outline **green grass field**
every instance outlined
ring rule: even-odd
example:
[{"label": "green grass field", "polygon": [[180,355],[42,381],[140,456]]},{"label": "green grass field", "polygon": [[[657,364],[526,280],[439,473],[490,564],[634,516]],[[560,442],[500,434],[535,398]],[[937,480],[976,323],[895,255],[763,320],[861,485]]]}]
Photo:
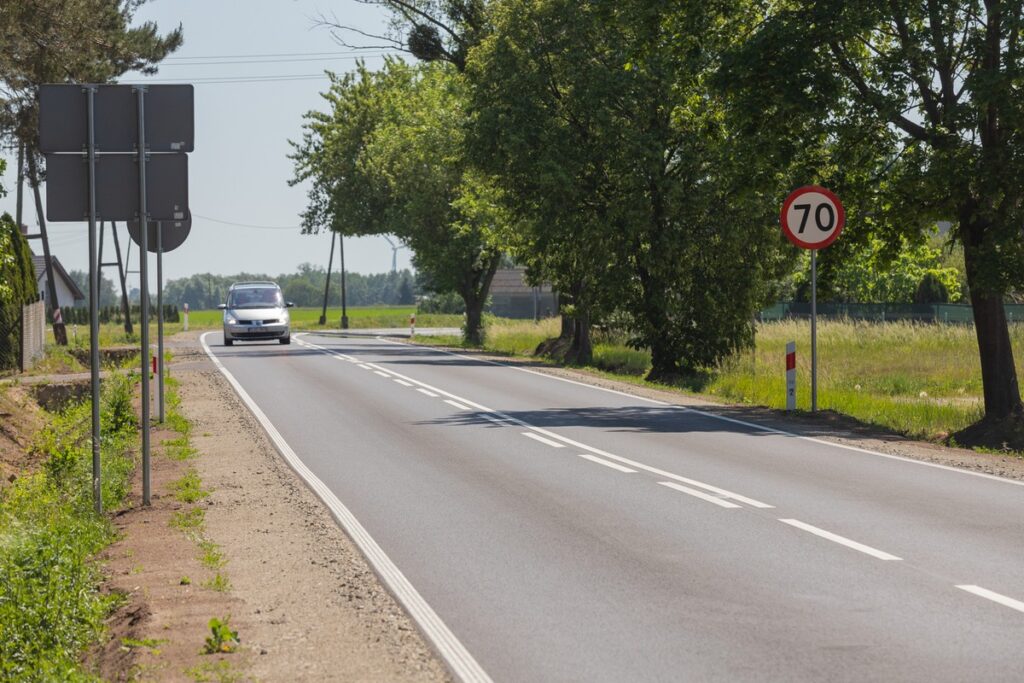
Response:
[{"label": "green grass field", "polygon": [[[973,326],[824,321],[819,324],[819,408],[832,410],[918,438],[939,439],[976,421],[982,416],[980,367]],[[733,359],[709,376],[678,390],[735,403],[785,408],[785,345],[789,340],[797,342],[798,408],[806,410],[810,408],[810,327],[807,321],[788,320],[761,324],[758,331],[756,348]],[[558,321],[527,322],[492,319],[488,327],[485,349],[515,355],[530,355],[542,340],[558,335]],[[644,383],[642,377],[651,368],[648,351],[628,348],[621,339],[597,334],[595,340],[593,369],[635,383]],[[1020,371],[1024,340],[1024,324],[1012,325],[1011,333]],[[429,343],[460,345],[459,338],[433,339]]]}]

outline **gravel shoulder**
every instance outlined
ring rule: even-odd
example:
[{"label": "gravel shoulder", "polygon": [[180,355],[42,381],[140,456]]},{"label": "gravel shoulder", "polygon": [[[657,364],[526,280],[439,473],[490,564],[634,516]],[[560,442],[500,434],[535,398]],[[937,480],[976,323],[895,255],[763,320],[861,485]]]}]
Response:
[{"label": "gravel shoulder", "polygon": [[[199,346],[198,333],[192,332],[167,340],[175,358],[169,372],[179,383],[180,411],[192,424],[191,443],[199,454],[185,463],[153,455],[153,507],[143,510],[136,499],[131,509],[116,518],[125,537],[107,552],[110,589],[126,592],[131,600],[111,619],[111,642],[98,657],[105,676],[113,680],[404,681],[445,681],[451,678],[407,615],[381,584],[360,553],[323,506],[278,455],[264,432]],[[203,539],[215,543],[225,562],[216,570],[200,563],[201,548],[169,522],[183,506],[171,495],[172,485],[189,466],[194,467],[210,495],[198,504],[205,512]],[[227,655],[199,655],[211,618],[228,616],[242,643],[238,652]],[[207,587],[218,571],[227,581],[227,590]],[[149,642],[153,647],[118,647],[126,636],[132,642]]]}]

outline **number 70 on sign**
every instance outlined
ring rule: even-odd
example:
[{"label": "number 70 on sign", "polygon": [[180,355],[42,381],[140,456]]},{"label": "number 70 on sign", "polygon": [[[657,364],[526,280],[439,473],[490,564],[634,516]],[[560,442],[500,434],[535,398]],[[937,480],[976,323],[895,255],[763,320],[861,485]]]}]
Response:
[{"label": "number 70 on sign", "polygon": [[784,234],[793,243],[802,248],[814,250],[825,248],[834,242],[839,236],[845,224],[845,210],[839,198],[828,189],[818,186],[806,186],[793,191],[787,198],[782,207],[780,220]]}]

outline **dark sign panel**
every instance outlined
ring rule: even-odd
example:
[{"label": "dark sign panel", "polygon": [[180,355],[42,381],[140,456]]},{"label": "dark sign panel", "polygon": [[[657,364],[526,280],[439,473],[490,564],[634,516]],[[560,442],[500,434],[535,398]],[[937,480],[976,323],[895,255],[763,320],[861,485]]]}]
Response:
[{"label": "dark sign panel", "polygon": [[[194,150],[194,90],[192,85],[146,85],[144,108],[147,150],[151,152],[190,152]],[[78,84],[52,84],[40,86],[40,150],[45,153],[80,153],[86,149],[88,142],[88,116],[86,86]],[[136,85],[98,85],[94,95],[95,139],[98,153],[130,153],[136,150],[138,143],[138,110]]]},{"label": "dark sign panel", "polygon": [[[161,221],[160,232],[162,239],[162,251],[165,253],[173,250],[180,246],[187,238],[191,229],[191,220],[190,215],[182,221]],[[155,253],[158,251],[158,241],[157,236],[158,230],[157,221],[148,221],[147,243],[148,251]],[[141,232],[137,220],[127,221],[128,232],[135,243],[141,247]]]},{"label": "dark sign panel", "polygon": [[[88,220],[89,208],[87,157],[80,155],[60,155],[48,154],[46,171],[47,219],[54,222],[74,222]],[[137,220],[139,216],[139,188],[138,165],[133,155],[111,155],[96,158],[96,203],[98,220]],[[146,162],[147,208],[151,220],[184,220],[188,214],[188,158],[186,154],[161,154],[150,156]]]}]

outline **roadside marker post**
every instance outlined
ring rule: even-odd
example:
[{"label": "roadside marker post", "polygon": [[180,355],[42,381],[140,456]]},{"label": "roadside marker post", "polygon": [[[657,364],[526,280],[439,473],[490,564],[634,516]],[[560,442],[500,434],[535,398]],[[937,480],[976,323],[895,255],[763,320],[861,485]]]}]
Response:
[{"label": "roadside marker post", "polygon": [[183,305],[183,331],[189,331],[189,322],[188,318],[189,310],[189,305],[186,301]]},{"label": "roadside marker post", "polygon": [[812,363],[811,412],[817,412],[817,378],[818,361],[817,352],[816,277],[817,271],[816,256],[817,250],[828,247],[838,238],[845,225],[845,209],[837,196],[827,189],[819,186],[805,186],[793,191],[784,201],[780,214],[780,222],[786,238],[800,248],[811,250],[811,355]]},{"label": "roadside marker post", "polygon": [[415,330],[416,318],[415,314],[410,314],[410,337],[415,336]]},{"label": "roadside marker post", "polygon": [[795,342],[788,342],[786,348],[786,395],[787,393],[786,408],[787,412],[796,410],[796,346]]}]

